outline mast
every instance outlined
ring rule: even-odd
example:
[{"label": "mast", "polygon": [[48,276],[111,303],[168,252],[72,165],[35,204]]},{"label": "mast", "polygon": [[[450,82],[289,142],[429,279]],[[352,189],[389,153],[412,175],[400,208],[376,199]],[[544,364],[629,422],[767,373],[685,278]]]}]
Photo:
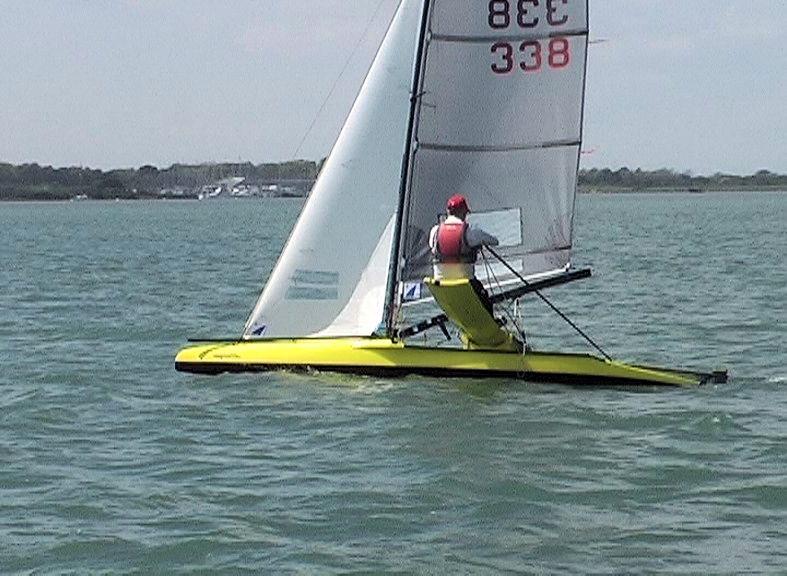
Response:
[{"label": "mast", "polygon": [[387,336],[393,338],[395,331],[395,319],[397,304],[397,290],[399,282],[399,261],[401,257],[402,227],[405,221],[404,215],[408,185],[410,180],[411,166],[414,153],[414,138],[419,101],[421,96],[420,92],[425,56],[426,36],[429,24],[431,0],[424,0],[422,17],[416,53],[416,59],[410,99],[410,110],[408,122],[406,144],[402,166],[402,170],[399,193],[399,197],[388,279],[386,301],[384,312]]}]

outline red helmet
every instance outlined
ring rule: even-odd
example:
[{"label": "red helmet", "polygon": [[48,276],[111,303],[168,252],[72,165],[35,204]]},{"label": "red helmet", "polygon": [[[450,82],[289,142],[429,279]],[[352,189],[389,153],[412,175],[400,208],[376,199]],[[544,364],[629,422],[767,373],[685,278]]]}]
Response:
[{"label": "red helmet", "polygon": [[450,214],[458,211],[462,209],[467,212],[471,211],[470,210],[465,197],[459,194],[456,194],[449,198],[446,205],[447,210]]}]

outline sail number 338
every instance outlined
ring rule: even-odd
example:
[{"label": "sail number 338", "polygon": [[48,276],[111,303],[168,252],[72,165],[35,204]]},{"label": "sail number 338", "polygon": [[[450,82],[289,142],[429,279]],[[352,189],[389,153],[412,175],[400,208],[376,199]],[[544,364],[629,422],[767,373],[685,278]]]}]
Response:
[{"label": "sail number 338", "polygon": [[[509,74],[517,67],[526,74],[540,71],[546,66],[553,69],[561,69],[569,65],[571,58],[570,44],[568,39],[563,37],[554,37],[548,40],[528,40],[518,43],[503,41],[494,43],[490,48],[494,59],[491,68],[495,74]],[[544,20],[548,26],[555,28],[565,26],[570,19],[564,8],[569,0],[489,0],[488,5],[488,26],[496,31],[508,29],[513,26],[523,29],[536,28]]]}]

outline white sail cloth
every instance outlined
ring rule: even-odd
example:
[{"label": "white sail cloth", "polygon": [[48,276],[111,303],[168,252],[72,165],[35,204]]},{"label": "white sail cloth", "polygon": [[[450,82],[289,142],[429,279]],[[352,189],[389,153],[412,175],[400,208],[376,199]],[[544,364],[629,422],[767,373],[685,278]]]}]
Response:
[{"label": "white sail cloth", "polygon": [[246,325],[244,338],[362,335],[370,335],[382,321],[394,231],[393,221],[397,210],[410,111],[410,100],[423,0],[403,0],[384,40],[349,116],[275,268]]}]

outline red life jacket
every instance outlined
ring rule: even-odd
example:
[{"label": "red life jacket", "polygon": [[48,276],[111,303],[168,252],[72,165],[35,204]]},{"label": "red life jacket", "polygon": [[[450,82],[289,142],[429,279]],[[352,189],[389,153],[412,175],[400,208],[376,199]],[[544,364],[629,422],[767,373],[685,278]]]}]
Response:
[{"label": "red life jacket", "polygon": [[436,252],[437,260],[442,263],[473,263],[476,259],[476,250],[468,247],[465,239],[465,235],[468,225],[465,221],[458,223],[443,223],[439,225],[437,233],[436,246]]}]

